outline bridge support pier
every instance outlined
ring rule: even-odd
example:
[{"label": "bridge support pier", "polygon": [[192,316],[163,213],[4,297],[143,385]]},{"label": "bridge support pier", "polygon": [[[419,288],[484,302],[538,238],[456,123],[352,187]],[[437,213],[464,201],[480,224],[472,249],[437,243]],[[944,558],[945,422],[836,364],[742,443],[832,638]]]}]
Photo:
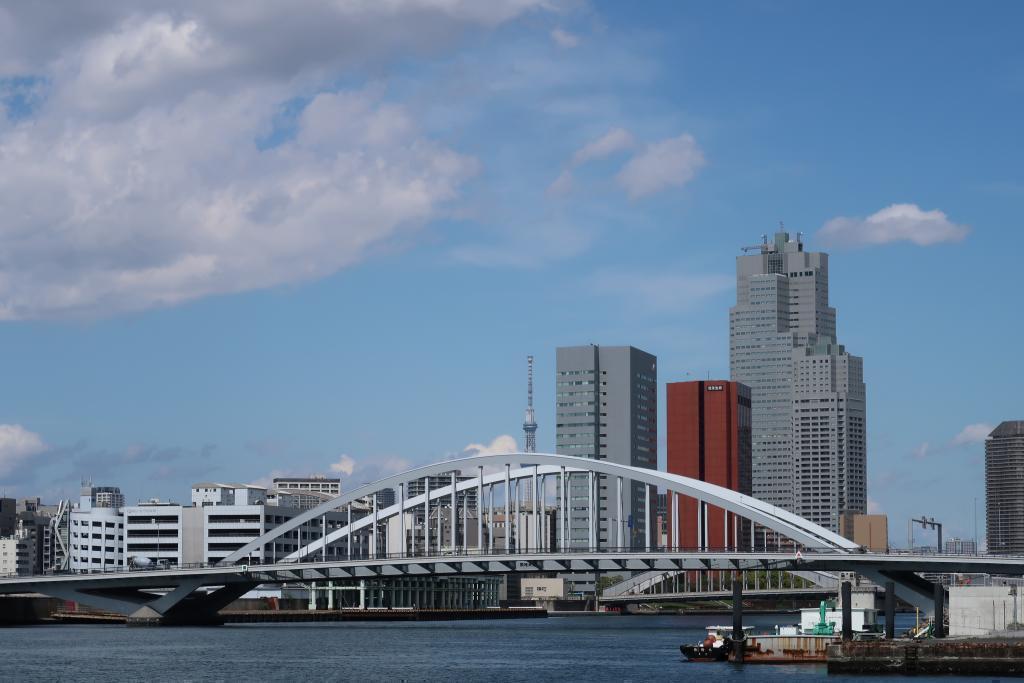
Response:
[{"label": "bridge support pier", "polygon": [[885,623],[885,638],[891,640],[895,638],[895,583],[892,581],[886,581],[884,586],[885,592],[884,601]]},{"label": "bridge support pier", "polygon": [[933,638],[945,638],[945,588],[940,581],[933,585],[934,615]]},{"label": "bridge support pier", "polygon": [[743,593],[742,582],[739,576],[739,572],[733,571],[732,576],[733,625],[733,633],[734,661],[741,664],[744,660],[745,636],[744,638],[742,611],[743,613]]},{"label": "bridge support pier", "polygon": [[[183,579],[178,585],[160,587],[158,583],[152,587],[107,587],[101,580],[91,581],[87,579],[63,585],[56,584],[47,587],[47,594],[94,608],[126,615],[128,625],[221,625],[223,621],[218,612],[239,597],[257,586],[257,582],[246,580],[233,580],[210,592],[195,592],[202,584],[202,578]],[[170,588],[165,592],[155,592]],[[143,575],[141,579],[150,578]]]},{"label": "bridge support pier", "polygon": [[852,587],[850,581],[843,581],[841,585],[842,640],[847,641],[852,641]]}]

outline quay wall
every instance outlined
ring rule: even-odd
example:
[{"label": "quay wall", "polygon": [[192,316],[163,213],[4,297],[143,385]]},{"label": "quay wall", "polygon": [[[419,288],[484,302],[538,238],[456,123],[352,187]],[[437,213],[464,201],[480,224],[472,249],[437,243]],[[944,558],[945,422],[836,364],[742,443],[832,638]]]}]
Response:
[{"label": "quay wall", "polygon": [[830,645],[828,649],[828,673],[840,674],[970,675],[1013,676],[1024,675],[1024,642],[1016,640],[943,639],[937,640],[850,641]]}]

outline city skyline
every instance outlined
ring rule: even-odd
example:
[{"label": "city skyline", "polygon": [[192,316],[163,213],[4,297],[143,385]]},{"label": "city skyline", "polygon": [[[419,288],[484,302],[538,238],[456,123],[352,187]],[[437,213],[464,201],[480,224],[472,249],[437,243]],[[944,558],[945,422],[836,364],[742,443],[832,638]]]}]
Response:
[{"label": "city skyline", "polygon": [[[889,513],[897,544],[901,519],[922,514],[945,517],[948,535],[972,538],[972,499],[983,505],[983,438],[999,422],[1022,418],[1015,390],[1024,374],[1012,348],[1021,323],[1005,314],[1018,290],[1012,241],[1024,185],[1015,152],[1023,98],[1013,19],[977,16],[954,56],[919,30],[920,4],[854,14],[845,8],[703,9],[653,5],[640,17],[601,4],[559,13],[501,8],[485,14],[436,17],[431,34],[409,52],[398,38],[329,58],[315,40],[285,75],[250,54],[231,68],[214,59],[176,65],[172,49],[123,60],[141,72],[118,75],[106,57],[133,51],[132,36],[151,36],[156,47],[187,39],[191,24],[179,13],[133,17],[114,6],[73,33],[56,32],[44,17],[22,18],[17,40],[0,40],[0,149],[4,167],[6,274],[0,294],[6,382],[0,405],[0,486],[10,497],[74,498],[81,478],[121,487],[128,498],[183,498],[191,483],[204,480],[268,482],[275,476],[321,473],[357,482],[444,457],[522,447],[522,357],[536,355],[538,451],[554,452],[554,348],[573,344],[632,344],[659,357],[660,403],[665,382],[728,375],[728,317],[737,249],[783,222],[813,249],[831,252],[831,304],[842,312],[841,340],[867,361],[869,508]],[[339,197],[326,194],[300,211],[260,184],[265,179],[345,185],[320,157],[368,152],[391,164],[374,196],[392,201],[432,167],[443,175],[366,232],[321,230]],[[47,165],[52,148],[116,168],[185,168],[191,160],[203,173],[148,177],[137,187],[76,166],[60,174]],[[233,48],[226,18],[188,8],[211,50]],[[272,243],[280,262],[241,248],[260,224],[287,230],[295,243]],[[956,9],[927,7],[930,25],[940,34],[964,23]],[[232,187],[253,202],[216,228],[202,222],[231,209]],[[164,138],[148,158],[129,143],[147,129]],[[54,198],[95,196],[95,211],[75,212]],[[195,202],[171,212],[154,186]],[[191,215],[188,248],[172,238]],[[195,131],[199,121],[223,139],[214,144]],[[123,189],[133,201],[108,214]],[[857,47],[867,32],[874,37],[870,55]],[[278,17],[257,13],[256,24],[275,25]],[[344,132],[369,141],[352,149]],[[404,342],[415,329],[417,352]]]}]

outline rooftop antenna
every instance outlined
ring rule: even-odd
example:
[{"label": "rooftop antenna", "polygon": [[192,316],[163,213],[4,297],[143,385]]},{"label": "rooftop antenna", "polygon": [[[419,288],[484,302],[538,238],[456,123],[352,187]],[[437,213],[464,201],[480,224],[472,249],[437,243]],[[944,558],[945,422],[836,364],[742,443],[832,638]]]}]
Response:
[{"label": "rooftop antenna", "polygon": [[537,426],[533,404],[533,365],[534,357],[529,354],[527,358],[528,368],[528,381],[527,404],[523,426],[524,436],[524,452],[529,453],[536,453],[536,436]]}]

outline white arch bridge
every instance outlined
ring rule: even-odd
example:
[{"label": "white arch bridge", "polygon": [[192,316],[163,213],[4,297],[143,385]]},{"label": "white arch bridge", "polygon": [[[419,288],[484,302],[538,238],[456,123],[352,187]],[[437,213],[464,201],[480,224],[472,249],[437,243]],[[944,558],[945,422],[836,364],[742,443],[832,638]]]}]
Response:
[{"label": "white arch bridge", "polygon": [[[767,569],[856,572],[880,584],[894,580],[899,597],[930,610],[935,590],[915,572],[964,572],[1024,574],[1024,557],[869,554],[851,541],[786,511],[737,492],[686,477],[663,472],[564,455],[517,453],[479,456],[422,466],[360,487],[297,515],[236,550],[215,565],[0,579],[0,594],[36,592],[132,616],[170,623],[215,623],[217,611],[258,584],[393,576],[569,572],[732,571]],[[704,530],[705,547],[681,548],[672,542],[660,546],[651,533],[656,490],[666,492],[672,530],[691,525]],[[696,519],[681,519],[677,496],[698,501]],[[720,543],[707,542],[708,519],[717,514],[724,533]],[[384,508],[376,504],[377,496],[386,489],[396,492],[396,502]],[[358,513],[360,501],[372,500],[369,513]],[[308,529],[320,521],[320,534],[310,539]],[[429,488],[439,475],[447,475],[444,486]],[[414,482],[423,493],[407,495]],[[607,509],[600,505],[603,491]]]}]

